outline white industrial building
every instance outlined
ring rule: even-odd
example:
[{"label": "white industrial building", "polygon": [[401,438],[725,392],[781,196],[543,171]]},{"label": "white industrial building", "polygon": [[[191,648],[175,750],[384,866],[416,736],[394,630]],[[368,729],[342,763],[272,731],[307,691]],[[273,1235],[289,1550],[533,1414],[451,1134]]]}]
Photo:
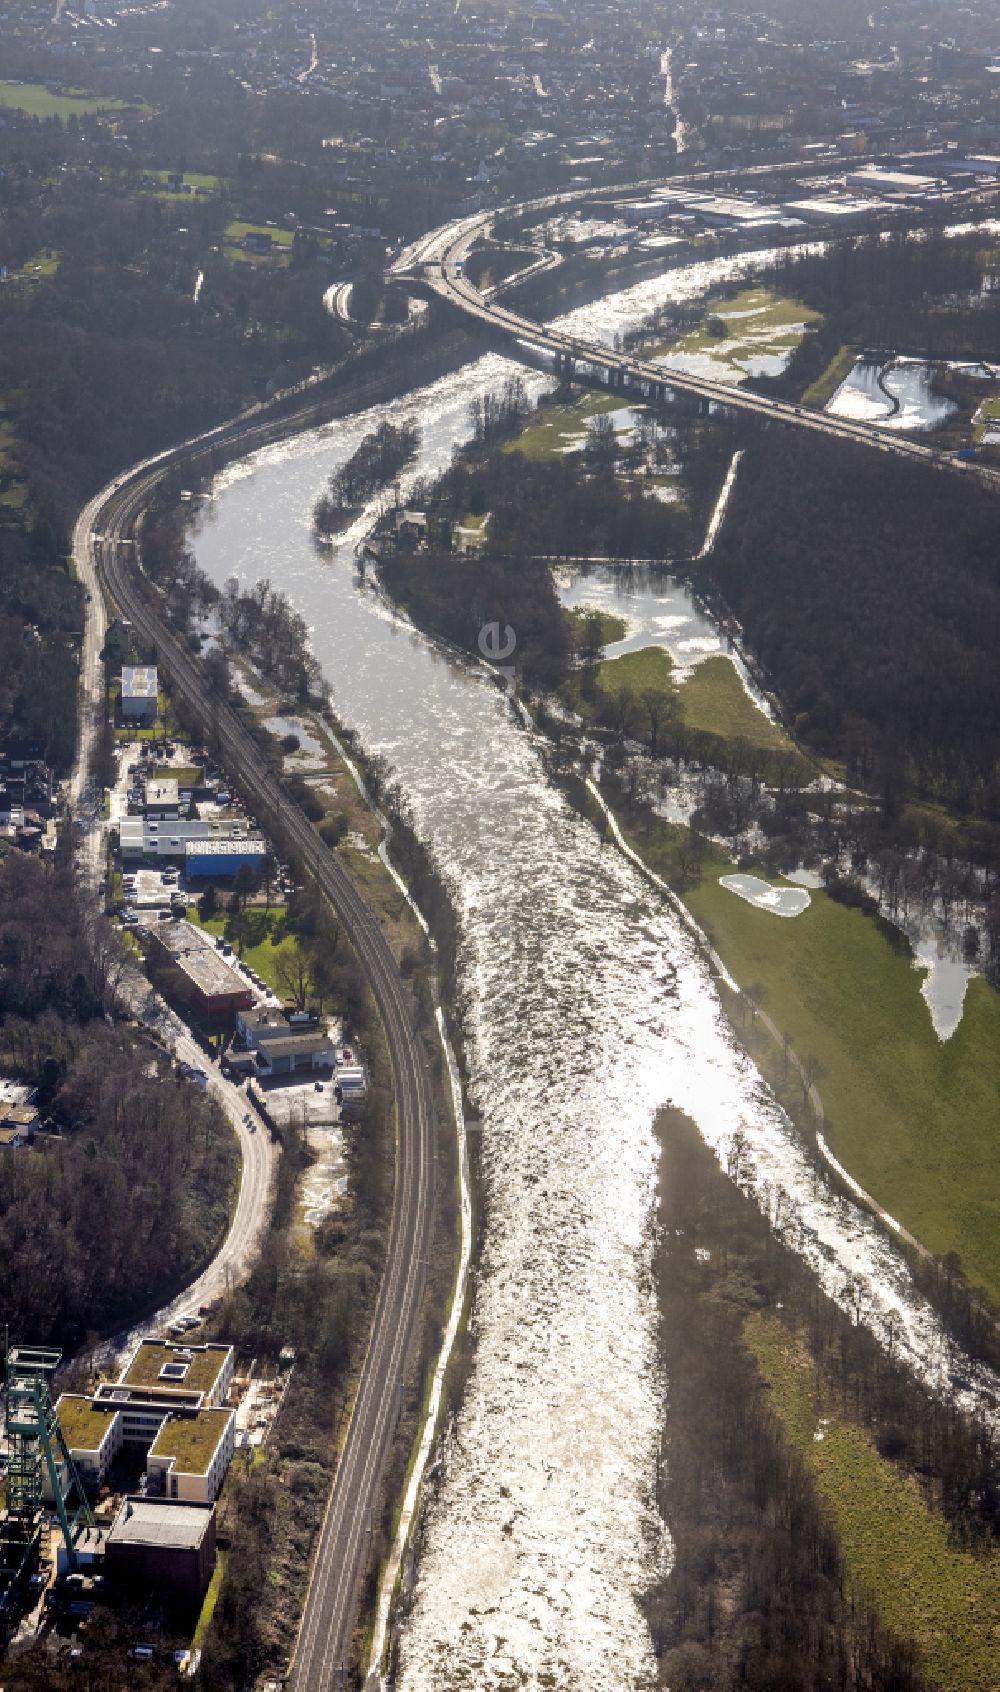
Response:
[{"label": "white industrial building", "polygon": [[872,165],[847,173],[845,186],[860,192],[890,197],[896,201],[919,201],[940,190],[942,182],[939,177],[892,170]]}]

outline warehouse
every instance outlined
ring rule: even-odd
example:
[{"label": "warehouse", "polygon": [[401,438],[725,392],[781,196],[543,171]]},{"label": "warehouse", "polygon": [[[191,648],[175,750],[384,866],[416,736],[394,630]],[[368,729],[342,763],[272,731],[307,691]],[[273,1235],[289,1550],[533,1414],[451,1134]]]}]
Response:
[{"label": "warehouse", "polygon": [[156,720],[158,704],[158,679],[156,666],[123,666],[121,674],[121,714],[123,721],[151,724]]},{"label": "warehouse", "polygon": [[784,203],[783,211],[804,223],[832,226],[836,229],[859,227],[873,219],[878,213],[889,209],[886,202],[871,198],[830,196],[805,198]]},{"label": "warehouse", "polygon": [[182,1004],[203,1020],[227,1017],[241,1009],[248,1009],[254,1003],[254,994],[248,983],[220,955],[206,934],[185,920],[161,924],[152,930],[147,960],[151,977],[166,994]]},{"label": "warehouse", "polygon": [[188,842],[225,843],[234,837],[234,831],[239,831],[238,839],[243,834],[239,822],[209,822],[198,819],[171,821],[165,824],[155,819],[136,817],[123,817],[119,825],[119,849],[123,862],[162,858],[184,862]]},{"label": "warehouse", "polygon": [[863,192],[891,196],[894,200],[919,201],[942,187],[940,178],[906,172],[893,171],[875,166],[869,166],[847,174],[846,183],[847,188]]},{"label": "warehouse", "polygon": [[125,1585],[169,1591],[193,1606],[202,1602],[216,1564],[216,1526],[214,1505],[183,1504],[129,1498],[123,1505],[108,1535],[106,1551],[107,1575]]},{"label": "warehouse", "polygon": [[230,838],[207,842],[194,839],[187,841],[185,852],[185,872],[188,877],[210,877],[222,879],[233,877],[244,867],[258,874],[263,866],[268,850],[266,842],[258,838]]}]

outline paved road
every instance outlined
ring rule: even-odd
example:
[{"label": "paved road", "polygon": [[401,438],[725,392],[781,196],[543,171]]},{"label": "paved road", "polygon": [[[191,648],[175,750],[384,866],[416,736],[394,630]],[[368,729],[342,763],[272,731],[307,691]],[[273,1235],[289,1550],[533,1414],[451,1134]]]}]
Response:
[{"label": "paved road", "polygon": [[[297,807],[291,804],[252,736],[229,707],[207,689],[201,667],[172,636],[135,567],[133,541],[146,504],[175,455],[168,453],[146,462],[105,489],[82,513],[74,546],[88,582],[98,573],[114,602],[156,651],[171,688],[218,739],[222,761],[271,831],[284,839],[335,907],[366,972],[385,1028],[393,1068],[398,1125],[395,1193],[385,1270],[350,1424],[320,1535],[291,1677],[298,1692],[335,1686],[346,1663],[370,1541],[369,1531],[398,1416],[401,1393],[411,1356],[425,1280],[434,1191],[434,1117],[432,1088],[423,1048],[414,1026],[412,1002],[374,912]],[[206,438],[233,437],[247,450],[266,438],[272,425],[265,419],[247,419]]]},{"label": "paved road", "polygon": [[[138,969],[129,967],[117,987],[120,1005],[172,1051],[178,1060],[209,1071],[209,1090],[229,1119],[239,1143],[241,1166],[239,1191],[227,1234],[215,1257],[192,1285],[133,1329],[111,1337],[94,1354],[94,1360],[109,1365],[146,1332],[159,1330],[181,1313],[214,1301],[245,1277],[255,1259],[268,1221],[278,1150],[244,1093],[207,1064],[206,1056],[182,1020],[172,1012]],[[77,871],[95,897],[104,866],[105,833],[101,816],[102,795],[92,776],[95,742],[104,719],[105,705],[101,652],[106,638],[107,612],[88,538],[101,506],[100,495],[81,512],[74,533],[74,551],[79,577],[87,596],[81,667],[79,752],[69,791],[76,832]]]},{"label": "paved road", "polygon": [[[748,388],[692,375],[559,331],[504,306],[498,297],[500,288],[482,294],[464,274],[465,262],[474,242],[486,234],[498,217],[529,210],[540,215],[580,198],[564,193],[501,211],[490,211],[445,224],[405,249],[390,267],[389,277],[420,286],[477,324],[509,339],[514,351],[544,351],[554,356],[557,367],[567,374],[580,373],[581,367],[598,376],[624,399],[656,398],[668,390],[683,392],[707,403],[754,414],[763,420],[854,444],[997,484],[999,473],[880,427],[836,417],[755,393]],[[656,185],[645,183],[614,190],[618,198]]]}]

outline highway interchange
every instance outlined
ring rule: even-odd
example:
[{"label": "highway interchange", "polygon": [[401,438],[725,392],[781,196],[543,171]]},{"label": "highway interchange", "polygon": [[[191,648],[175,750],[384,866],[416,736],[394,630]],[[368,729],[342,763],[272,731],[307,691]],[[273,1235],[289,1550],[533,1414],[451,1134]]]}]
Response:
[{"label": "highway interchange", "polygon": [[[348,1430],[317,1547],[289,1684],[299,1692],[322,1692],[343,1682],[373,1521],[413,1346],[424,1285],[433,1207],[435,1114],[427,1060],[414,1024],[412,1003],[375,914],[263,760],[259,746],[228,705],[208,689],[200,664],[174,639],[136,565],[141,520],[162,479],[180,462],[215,449],[239,457],[281,435],[322,420],[321,410],[305,397],[297,412],[279,417],[262,405],[219,427],[135,466],[107,486],[82,510],[74,535],[74,556],[89,600],[83,662],[81,755],[73,786],[74,809],[83,814],[95,805],[89,766],[104,703],[99,653],[105,639],[102,590],[156,651],[170,688],[216,738],[225,766],[260,816],[332,902],[367,974],[384,1025],[393,1069],[397,1112],[397,1154],[394,1202],[384,1276]],[[724,384],[689,375],[552,330],[479,293],[464,276],[464,261],[475,239],[489,231],[496,212],[449,223],[403,250],[389,270],[390,278],[443,300],[476,324],[511,341],[515,350],[540,349],[638,399],[672,388],[776,422],[966,473],[995,476],[916,442]],[[269,1136],[245,1132],[246,1097],[230,1100],[220,1077],[212,1080],[240,1138],[245,1169],[235,1218],[222,1251],[202,1282],[175,1303],[181,1309],[216,1275],[246,1267],[266,1218],[270,1171],[260,1164]],[[579,194],[554,196],[505,210],[505,216],[550,212],[579,200]],[[84,846],[84,873],[97,880],[92,829]],[[657,185],[645,183],[614,190],[619,198]]]},{"label": "highway interchange", "polygon": [[[504,287],[482,292],[467,278],[464,267],[475,242],[489,234],[500,213],[492,210],[449,223],[402,250],[389,271],[395,280],[421,289],[462,314],[468,321],[509,341],[516,354],[548,352],[564,375],[601,380],[610,388],[638,401],[660,397],[667,389],[685,393],[705,402],[755,415],[766,422],[788,426],[939,468],[996,482],[998,473],[874,425],[835,417],[790,402],[757,394],[749,388],[698,376],[559,331],[504,306],[497,297]],[[580,200],[579,192],[528,202],[502,211],[506,220],[543,215]],[[617,199],[661,185],[645,182],[627,190],[614,189]]]}]

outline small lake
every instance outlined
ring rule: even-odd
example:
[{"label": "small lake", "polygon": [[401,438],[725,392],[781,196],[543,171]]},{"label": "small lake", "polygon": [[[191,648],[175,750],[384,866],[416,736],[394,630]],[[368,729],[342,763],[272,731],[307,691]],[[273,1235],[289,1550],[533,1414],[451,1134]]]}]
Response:
[{"label": "small lake", "polygon": [[886,429],[924,431],[939,427],[956,409],[955,403],[932,392],[932,367],[917,360],[901,359],[882,366],[859,360],[826,406],[826,414],[860,422],[877,423]]},{"label": "small lake", "polygon": [[720,877],[720,884],[757,908],[767,911],[779,917],[790,918],[800,915],[811,904],[811,896],[808,890],[800,886],[773,886],[755,875],[745,874],[733,874]]}]

